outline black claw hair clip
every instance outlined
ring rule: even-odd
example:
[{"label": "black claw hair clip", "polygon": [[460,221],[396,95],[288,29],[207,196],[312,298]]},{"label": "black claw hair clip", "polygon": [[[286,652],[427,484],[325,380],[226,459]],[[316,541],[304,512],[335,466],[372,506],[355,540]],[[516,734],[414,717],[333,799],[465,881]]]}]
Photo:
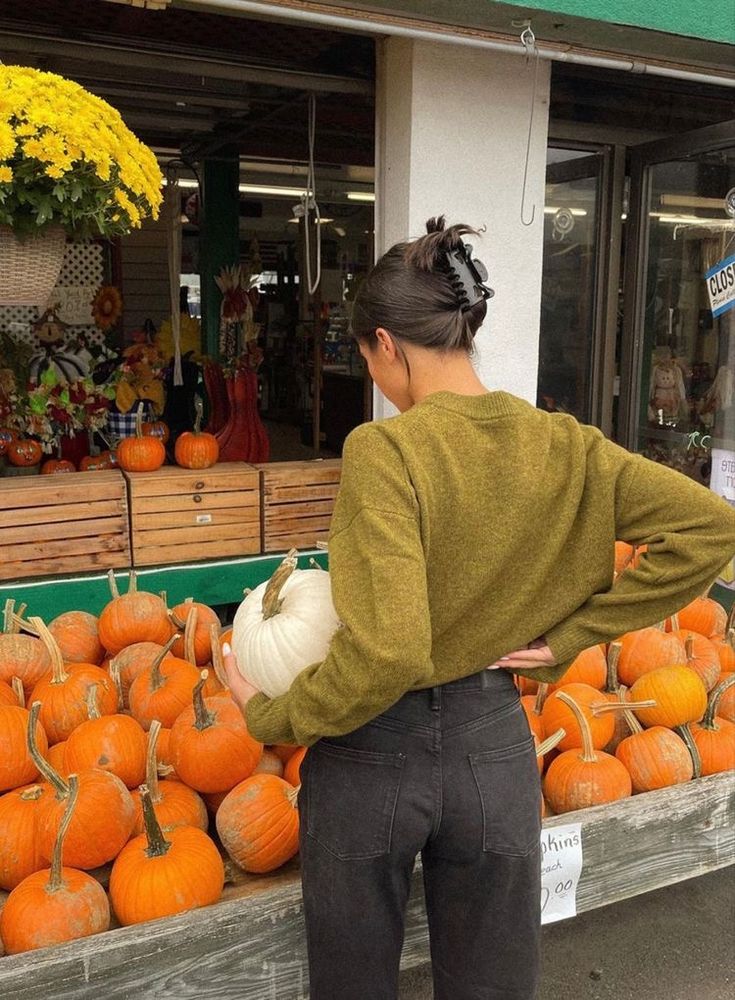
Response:
[{"label": "black claw hair clip", "polygon": [[488,273],[484,264],[479,260],[472,257],[473,247],[461,241],[459,246],[444,254],[446,271],[462,312],[466,312],[480,301],[488,299],[495,295],[494,290],[485,284],[488,278]]}]

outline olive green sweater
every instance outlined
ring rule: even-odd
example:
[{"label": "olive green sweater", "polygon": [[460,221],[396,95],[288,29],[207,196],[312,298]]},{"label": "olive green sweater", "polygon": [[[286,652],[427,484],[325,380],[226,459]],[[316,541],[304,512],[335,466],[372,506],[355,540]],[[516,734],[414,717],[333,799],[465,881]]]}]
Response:
[{"label": "olive green sweater", "polygon": [[[335,633],[326,659],[303,670],[287,693],[271,700],[259,693],[247,704],[246,719],[253,736],[266,743],[311,744],[321,737],[351,732],[388,708],[407,691],[445,683],[473,673],[544,634],[559,666],[533,671],[534,678],[556,681],[581,650],[661,620],[704,591],[735,551],[735,511],[723,500],[681,474],[626,451],[568,415],[545,413],[503,391],[468,397],[439,391],[399,416],[355,428],[345,443],[342,478],[328,541],[333,602],[343,626]],[[614,540],[649,545],[638,569],[626,571],[613,588]]]}]

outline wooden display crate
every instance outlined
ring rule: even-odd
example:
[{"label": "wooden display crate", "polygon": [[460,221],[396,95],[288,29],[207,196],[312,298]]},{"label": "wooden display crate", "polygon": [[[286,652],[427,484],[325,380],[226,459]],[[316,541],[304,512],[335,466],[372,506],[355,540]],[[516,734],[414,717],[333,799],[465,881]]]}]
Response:
[{"label": "wooden display crate", "polygon": [[341,459],[297,461],[257,465],[262,478],[263,528],[262,552],[286,551],[292,548],[314,548],[318,541],[326,541],[341,474]]},{"label": "wooden display crate", "polygon": [[80,573],[113,567],[130,566],[126,481],[118,470],[109,470],[50,476],[22,476],[0,479],[0,580],[68,573]]},{"label": "wooden display crate", "polygon": [[245,463],[219,463],[205,470],[190,470],[177,467],[163,467],[156,472],[126,473],[130,495],[131,538],[134,567],[189,562],[222,557],[236,557],[260,552],[261,537],[260,514],[260,477],[254,467]]}]

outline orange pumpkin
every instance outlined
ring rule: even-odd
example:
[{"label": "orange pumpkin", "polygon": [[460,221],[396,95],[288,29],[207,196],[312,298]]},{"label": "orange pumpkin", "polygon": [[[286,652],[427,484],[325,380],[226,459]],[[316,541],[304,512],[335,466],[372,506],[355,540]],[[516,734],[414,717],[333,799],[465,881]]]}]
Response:
[{"label": "orange pumpkin", "polygon": [[[32,758],[27,746],[27,732],[30,716],[27,710],[19,706],[0,706],[0,792],[16,788],[36,780],[39,774],[39,768]],[[46,733],[38,722],[35,726],[36,739],[42,753],[46,753],[48,748]]]},{"label": "orange pumpkin", "polygon": [[640,793],[674,785],[691,780],[694,773],[691,754],[681,737],[667,728],[658,725],[644,730],[633,713],[626,710],[624,717],[631,734],[620,742],[614,754],[625,766],[631,777],[633,793]]},{"label": "orange pumpkin", "polygon": [[209,813],[213,816],[215,816],[220,806],[231,790],[215,793],[202,793],[202,797]]},{"label": "orange pumpkin", "polygon": [[[284,765],[280,758],[271,749],[265,748],[261,757],[253,772],[254,773],[265,773],[274,774],[279,777],[284,777]],[[292,759],[296,759],[295,755]]]},{"label": "orange pumpkin", "polygon": [[119,651],[110,663],[110,672],[112,676],[118,678],[124,707],[129,707],[129,693],[131,685],[137,676],[152,665],[153,661],[165,648],[162,644],[151,642],[135,642]]},{"label": "orange pumpkin", "polygon": [[109,904],[104,890],[98,881],[85,873],[63,865],[64,841],[78,801],[78,788],[76,775],[70,778],[70,791],[63,817],[58,829],[51,860],[51,867],[28,875],[10,894],[0,916],[0,935],[7,953],[12,954],[47,947],[100,932],[109,928],[110,920]]},{"label": "orange pumpkin", "polygon": [[[729,686],[720,696],[718,708],[718,716],[732,722],[735,722],[735,688]],[[730,672],[725,672],[721,673],[718,679],[718,684],[732,676],[735,676],[735,671]]]},{"label": "orange pumpkin", "polygon": [[47,785],[24,785],[0,796],[0,889],[9,891],[16,887],[26,876],[45,867],[45,863],[39,852],[36,837],[40,798],[50,793]]},{"label": "orange pumpkin", "polygon": [[731,672],[735,671],[735,629],[730,628],[724,639],[713,641],[718,654],[721,672]]},{"label": "orange pumpkin", "polygon": [[5,604],[4,615],[4,628],[0,636],[0,680],[10,683],[15,675],[21,680],[26,697],[28,697],[39,679],[51,668],[51,657],[44,644],[36,637],[18,633],[25,606],[21,606],[16,612],[13,599],[8,599]]},{"label": "orange pumpkin", "polygon": [[126,647],[141,642],[151,642],[163,645],[170,639],[173,630],[165,603],[159,595],[137,591],[137,578],[134,571],[130,571],[128,592],[123,595],[119,593],[113,571],[109,570],[108,578],[113,597],[100,614],[98,626],[100,640],[105,649],[114,656]]},{"label": "orange pumpkin", "polygon": [[300,748],[298,745],[284,744],[277,744],[270,747],[273,751],[282,761],[285,765],[288,761]]},{"label": "orange pumpkin", "polygon": [[164,443],[158,436],[145,436],[142,427],[142,408],[139,408],[136,415],[135,435],[123,438],[117,446],[117,463],[125,472],[142,472],[155,471],[162,466],[166,458],[166,453]]},{"label": "orange pumpkin", "polygon": [[102,454],[97,455],[90,455],[82,457],[79,463],[79,471],[104,471],[113,467],[109,457]]},{"label": "orange pumpkin", "polygon": [[17,439],[8,443],[6,452],[7,458],[11,465],[18,467],[31,467],[40,463],[43,453],[41,446],[37,441],[30,439]]},{"label": "orange pumpkin", "polygon": [[621,648],[617,669],[620,681],[627,686],[632,686],[639,677],[652,670],[662,667],[686,663],[686,655],[683,644],[677,636],[665,632],[657,627],[650,627],[624,634],[620,640]]},{"label": "orange pumpkin", "polygon": [[658,668],[641,676],[631,688],[630,694],[633,701],[644,700],[653,700],[656,705],[635,709],[636,715],[641,723],[647,728],[658,725],[674,728],[701,719],[707,706],[707,692],[700,678],[684,664]]},{"label": "orange pumpkin", "polygon": [[192,432],[186,431],[179,436],[175,445],[175,459],[178,465],[190,469],[202,469],[209,468],[217,462],[219,457],[219,444],[216,437],[209,433],[201,431],[202,403],[197,399],[195,424]]},{"label": "orange pumpkin", "polygon": [[199,679],[199,673],[195,667],[186,660],[173,657],[169,652],[178,635],[172,637],[154,659],[152,664],[138,675],[131,685],[129,693],[130,712],[145,730],[149,730],[152,721],[157,718],[163,726],[170,728],[180,714],[191,702],[192,692]]},{"label": "orange pumpkin", "polygon": [[549,686],[549,690],[553,691],[572,683],[583,683],[601,691],[604,687],[607,679],[607,665],[605,649],[603,645],[596,645],[581,652],[575,659],[559,681]]},{"label": "orange pumpkin", "polygon": [[269,872],[279,867],[298,852],[299,820],[296,806],[297,790],[286,781],[271,774],[256,774],[246,779],[228,793],[216,813],[216,827],[221,841],[231,859],[246,871],[257,873]]},{"label": "orange pumpkin", "polygon": [[67,662],[101,664],[104,658],[105,651],[99,639],[98,620],[94,615],[84,611],[69,611],[58,616],[49,623],[48,629],[59,647],[63,658]]},{"label": "orange pumpkin", "polygon": [[702,596],[696,598],[688,605],[677,613],[679,629],[698,633],[708,638],[718,638],[724,636],[727,628],[727,614],[725,610],[718,602],[707,596]]},{"label": "orange pumpkin", "polygon": [[129,925],[179,913],[216,902],[221,895],[224,883],[224,865],[218,850],[211,839],[200,829],[189,826],[178,826],[163,833],[155,814],[147,787],[143,785],[140,790],[145,832],[131,840],[123,849],[113,864],[109,886],[110,895],[115,913],[121,924]]},{"label": "orange pumpkin", "polygon": [[727,691],[735,689],[735,673],[718,684],[709,697],[707,708],[700,724],[691,725],[691,732],[701,760],[701,772],[703,776],[719,773],[730,770],[735,770],[735,723],[718,715],[719,701]]},{"label": "orange pumpkin", "polygon": [[[181,782],[173,779],[159,780],[158,772],[157,743],[162,730],[159,721],[153,720],[148,735],[145,784],[149,790],[152,805],[157,819],[162,828],[169,829],[178,826],[194,826],[204,831],[208,830],[208,815],[204,801],[198,793]],[[133,835],[137,836],[145,831],[140,789],[131,792],[135,807],[136,813]]]},{"label": "orange pumpkin", "polygon": [[307,747],[300,747],[294,755],[289,760],[285,767],[283,776],[285,780],[295,787],[299,787],[301,783],[300,776],[300,767],[306,755]]},{"label": "orange pumpkin", "polygon": [[67,741],[62,741],[49,747],[45,755],[47,760],[53,769],[57,771],[63,777],[68,777],[69,771],[66,766],[66,751]]},{"label": "orange pumpkin", "polygon": [[202,690],[208,671],[203,671],[193,691],[192,706],[181,712],[171,727],[170,751],[175,772],[183,782],[200,792],[216,792],[228,790],[252,774],[263,752],[263,746],[249,734],[242,711],[231,699],[220,696],[204,700]]},{"label": "orange pumpkin", "polygon": [[[622,710],[628,703],[610,702],[603,693],[585,684],[576,683],[567,685],[562,689],[551,693],[544,703],[542,714],[545,735],[549,736],[563,727],[566,734],[558,746],[562,750],[568,750],[582,746],[583,733],[577,723],[580,711],[585,717],[594,749],[601,749],[609,743],[614,731],[614,713],[616,709]],[[569,706],[570,698],[574,700],[574,709]]]},{"label": "orange pumpkin", "polygon": [[581,733],[582,747],[563,752],[550,763],[544,782],[544,796],[555,813],[562,813],[615,801],[631,795],[632,785],[630,776],[624,765],[615,757],[594,748],[587,714],[567,690],[561,690],[553,696],[565,705],[574,720],[577,730]]},{"label": "orange pumpkin", "polygon": [[[607,656],[607,677],[603,692],[610,702],[619,702],[628,701],[627,688],[620,683],[617,672],[617,665],[622,647],[619,642],[611,642],[608,647]],[[608,753],[613,754],[622,739],[626,738],[629,732],[623,712],[614,712],[614,728],[612,737],[603,749]]]},{"label": "orange pumpkin", "polygon": [[68,739],[73,730],[87,719],[86,695],[88,687],[93,684],[98,686],[100,711],[104,715],[113,715],[117,706],[117,692],[109,675],[95,664],[85,663],[64,664],[59,647],[40,618],[30,618],[31,624],[36,628],[52,659],[52,669],[37,682],[31,695],[30,702],[41,702],[40,719],[51,744]]},{"label": "orange pumpkin", "polygon": [[155,437],[161,440],[164,445],[168,442],[170,435],[170,431],[168,425],[162,420],[148,422],[143,422],[142,427],[143,435]]},{"label": "orange pumpkin", "polygon": [[[556,749],[566,734],[564,729],[559,729],[545,740],[541,740],[535,733],[533,735],[539,774],[543,774],[547,754]],[[542,808],[542,817],[543,815],[543,806]]]},{"label": "orange pumpkin", "polygon": [[70,461],[63,459],[48,459],[42,465],[39,473],[43,475],[66,474],[76,472],[76,466]]},{"label": "orange pumpkin", "polygon": [[188,659],[196,665],[203,666],[211,661],[211,629],[214,625],[218,631],[220,627],[219,617],[209,606],[196,602],[189,598],[184,602],[175,606],[170,613],[172,622],[178,630],[184,629],[183,637],[179,639],[172,649],[173,654],[178,657]]},{"label": "orange pumpkin", "polygon": [[523,695],[520,700],[523,709],[526,715],[530,730],[532,734],[542,740],[544,739],[544,725],[542,715],[542,711],[543,705],[548,694],[549,684],[539,684],[536,694]]},{"label": "orange pumpkin", "polygon": [[87,703],[88,719],[80,724],[70,735],[66,743],[64,765],[69,773],[83,771],[93,767],[114,773],[130,789],[138,786],[145,776],[147,738],[145,733],[137,721],[129,716],[121,714],[100,715],[97,699],[97,685],[91,684],[87,691]]},{"label": "orange pumpkin", "polygon": [[16,430],[3,426],[0,429],[0,457],[4,456],[7,452],[8,445],[19,437]]},{"label": "orange pumpkin", "polygon": [[694,670],[702,681],[707,691],[712,690],[717,683],[720,671],[720,663],[717,649],[712,641],[701,635],[685,630],[677,630],[670,633],[677,636],[684,644],[687,666]]},{"label": "orange pumpkin", "polygon": [[616,577],[626,569],[633,559],[635,550],[632,545],[623,541],[616,541],[614,549],[614,572]]},{"label": "orange pumpkin", "polygon": [[18,677],[13,677],[10,684],[0,680],[0,705],[7,705],[25,707],[25,696],[22,685]]}]

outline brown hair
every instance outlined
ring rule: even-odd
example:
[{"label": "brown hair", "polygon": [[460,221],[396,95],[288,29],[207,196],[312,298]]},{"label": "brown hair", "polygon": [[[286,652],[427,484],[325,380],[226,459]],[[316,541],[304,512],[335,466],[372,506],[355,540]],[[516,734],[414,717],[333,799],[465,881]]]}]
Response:
[{"label": "brown hair", "polygon": [[477,230],[461,223],[445,229],[444,216],[428,219],[426,224],[427,234],[411,242],[396,244],[379,259],[360,287],[354,301],[351,326],[353,335],[357,340],[372,345],[375,341],[375,332],[378,327],[386,328],[397,340],[415,345],[444,351],[461,350],[471,352],[474,337],[486,315],[486,303],[484,299],[463,312],[443,262],[443,254],[460,246],[464,234],[477,234]]}]

